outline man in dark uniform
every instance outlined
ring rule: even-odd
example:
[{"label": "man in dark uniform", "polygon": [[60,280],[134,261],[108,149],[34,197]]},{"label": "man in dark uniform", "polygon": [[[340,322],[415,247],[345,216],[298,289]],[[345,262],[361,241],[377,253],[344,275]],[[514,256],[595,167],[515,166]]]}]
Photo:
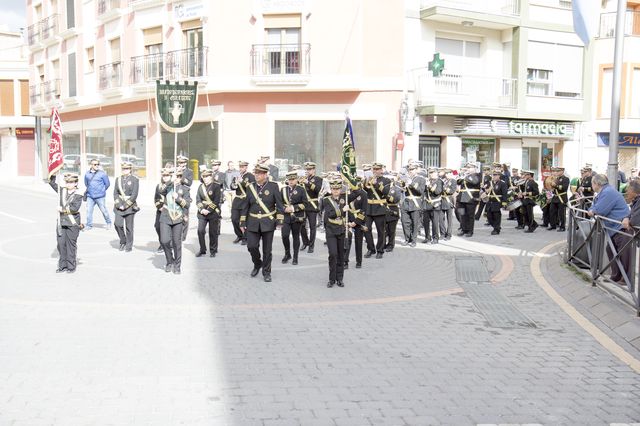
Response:
[{"label": "man in dark uniform", "polygon": [[323,210],[323,214],[326,238],[329,255],[329,280],[327,284],[328,289],[332,287],[336,284],[340,287],[344,286],[343,278],[344,270],[344,257],[345,221],[348,210],[345,199],[345,195],[341,194],[342,186],[342,181],[338,180],[330,182],[331,195],[324,199]]},{"label": "man in dark uniform", "polygon": [[242,245],[246,245],[247,241],[246,234],[240,228],[240,220],[242,212],[245,208],[247,195],[246,194],[246,189],[250,183],[256,182],[253,174],[247,171],[248,165],[249,163],[245,161],[239,161],[239,167],[240,179],[233,179],[230,185],[230,189],[235,191],[232,203],[231,215],[231,219],[236,239],[232,242],[235,244],[241,242]]},{"label": "man in dark uniform", "polygon": [[458,234],[458,236],[472,237],[474,230],[474,216],[479,197],[481,182],[481,176],[477,171],[475,163],[466,163],[467,173],[459,179],[457,183],[459,188],[459,198],[457,203],[457,207],[461,222],[461,230]]},{"label": "man in dark uniform", "polygon": [[556,167],[553,172],[556,179],[554,184],[553,195],[550,205],[550,226],[549,230],[558,228],[557,231],[562,232],[566,230],[566,206],[568,202],[568,191],[570,184],[570,179],[564,175],[564,167]]},{"label": "man in dark uniform", "polygon": [[363,247],[364,232],[367,230],[366,223],[367,193],[362,189],[362,179],[358,177],[358,188],[349,192],[349,213],[348,217],[350,230],[352,231],[348,233],[348,240],[346,252],[344,258],[344,269],[348,269],[348,266],[352,242],[355,238],[355,245],[356,269],[361,268],[363,253],[362,249]]},{"label": "man in dark uniform", "polygon": [[56,182],[56,175],[52,175],[49,181],[49,185],[59,194],[59,203],[58,208],[59,216],[56,233],[57,237],[57,247],[59,254],[58,267],[55,273],[74,273],[77,265],[77,240],[82,227],[80,213],[83,196],[77,193],[79,175],[70,173],[64,175],[65,188],[60,188]]},{"label": "man in dark uniform", "polygon": [[457,190],[457,184],[451,173],[451,169],[445,168],[439,170],[440,174],[440,178],[443,183],[442,202],[442,209],[440,221],[440,236],[445,240],[450,240],[452,235],[453,219],[453,211],[455,208],[454,199],[454,195]]},{"label": "man in dark uniform", "polygon": [[[292,207],[294,211],[284,214],[281,236],[285,250],[285,255],[282,260],[283,265],[292,259],[292,265],[298,265],[298,256],[300,245],[300,233],[302,225],[305,219],[305,211],[308,204],[305,190],[298,184],[298,174],[296,170],[292,170],[286,174],[288,184],[281,189],[282,198],[285,208]],[[291,255],[289,235],[292,235],[293,241],[293,258]]]},{"label": "man in dark uniform", "polygon": [[[492,179],[491,174],[491,166],[482,166],[482,181],[481,190],[486,190],[490,184]],[[481,219],[482,214],[485,207],[485,202],[480,199],[479,202],[476,214],[475,215],[475,220],[477,221]]]},{"label": "man in dark uniform", "polygon": [[405,240],[401,245],[410,245],[412,248],[416,246],[419,231],[421,222],[421,216],[424,205],[423,192],[424,194],[426,182],[424,178],[418,174],[418,165],[414,163],[408,165],[409,179],[405,188],[405,197],[403,201],[403,218],[405,234]]},{"label": "man in dark uniform", "polygon": [[492,180],[486,193],[488,197],[486,208],[488,221],[493,228],[491,235],[496,235],[500,234],[501,228],[501,220],[502,216],[501,209],[506,208],[507,202],[507,196],[508,188],[506,183],[502,180],[503,172],[501,169],[497,168],[492,172]]},{"label": "man in dark uniform", "polygon": [[[319,205],[323,184],[323,179],[316,175],[316,163],[312,162],[307,162],[303,165],[306,172],[306,182],[302,185],[306,193],[308,203],[306,213],[306,218],[301,230],[302,246],[303,252],[308,246],[308,253],[313,253],[315,243],[318,214],[320,210]],[[309,229],[307,234],[307,225]]]},{"label": "man in dark uniform", "polygon": [[578,185],[578,193],[584,198],[581,203],[581,209],[588,210],[590,207],[593,201],[594,192],[592,184],[592,169],[591,164],[586,164],[582,171],[582,175]]},{"label": "man in dark uniform", "polygon": [[259,157],[256,163],[268,168],[269,172],[269,179],[275,182],[279,181],[279,169],[274,165],[270,163],[270,156],[263,156]]},{"label": "man in dark uniform", "polygon": [[[516,184],[520,179],[517,168],[512,168],[511,173],[509,179],[505,182],[508,184],[509,190],[515,194],[518,192],[518,188]],[[518,209],[511,209],[509,213],[507,220],[516,220],[516,213]]]},{"label": "man in dark uniform", "polygon": [[[383,171],[384,165],[377,162],[372,164],[373,176],[364,182],[364,189],[367,193],[367,219],[366,226],[369,231],[365,235],[368,250],[364,257],[369,258],[374,253],[376,253],[376,259],[380,259],[383,257],[385,241],[385,220],[387,212],[387,199],[391,181],[383,176]],[[373,241],[372,228],[372,223],[375,223],[377,235],[377,242],[375,246]]]},{"label": "man in dark uniform", "polygon": [[139,181],[137,177],[132,175],[132,163],[128,162],[121,163],[122,175],[116,178],[114,189],[114,226],[119,238],[119,250],[128,252],[132,251],[134,232],[134,220],[135,214],[139,209],[137,202],[137,198],[139,190]]},{"label": "man in dark uniform", "polygon": [[[243,233],[246,229],[248,251],[250,252],[254,267],[250,276],[255,277],[262,268],[264,282],[272,282],[271,273],[272,249],[273,235],[277,225],[282,223],[284,213],[291,213],[295,210],[291,205],[285,209],[282,202],[282,197],[277,183],[268,180],[268,167],[261,165],[257,165],[254,169],[255,181],[250,183],[246,186],[246,201],[240,219],[240,228]],[[263,249],[262,260],[259,247],[261,239]]]},{"label": "man in dark uniform", "polygon": [[[179,155],[177,159],[178,170],[182,170],[182,176],[183,176],[181,184],[186,187],[190,191],[194,176],[193,171],[188,167],[188,163],[189,159],[185,156]],[[185,242],[189,226],[189,208],[186,209],[185,219],[182,230],[181,240]]]},{"label": "man in dark uniform", "polygon": [[427,181],[424,196],[425,201],[423,213],[423,225],[425,236],[423,243],[427,243],[438,244],[440,235],[440,230],[441,198],[443,190],[443,183],[438,177],[438,172],[436,168],[431,168],[427,171],[429,177]]},{"label": "man in dark uniform", "polygon": [[181,274],[182,243],[183,227],[188,225],[186,218],[191,201],[189,187],[183,184],[184,180],[183,171],[177,168],[172,179],[168,184],[161,184],[160,193],[164,198],[165,202],[160,217],[160,227],[161,243],[163,247],[166,261],[165,272],[173,271],[174,274]]},{"label": "man in dark uniform", "polygon": [[211,169],[210,169],[213,180],[213,182],[215,182],[222,186],[224,186],[226,173],[220,170],[221,162],[220,160],[214,159],[210,162]]},{"label": "man in dark uniform", "polygon": [[386,243],[384,249],[385,252],[392,252],[395,247],[395,240],[398,221],[400,220],[400,209],[399,207],[403,201],[404,197],[404,189],[399,185],[397,176],[390,180],[391,182],[389,191],[387,195],[387,205],[388,209],[385,221],[385,229]]},{"label": "man in dark uniform", "polygon": [[155,189],[154,202],[156,208],[155,229],[158,236],[159,246],[157,250],[158,254],[164,252],[161,240],[160,225],[160,219],[161,215],[165,202],[165,198],[162,194],[162,188],[170,183],[172,174],[171,169],[167,168],[163,168],[161,171],[161,182],[157,185]]},{"label": "man in dark uniform", "polygon": [[222,187],[220,183],[214,180],[213,172],[209,170],[204,170],[201,175],[203,181],[198,188],[196,198],[198,226],[197,230],[199,245],[199,251],[195,257],[200,257],[206,254],[206,249],[205,236],[207,225],[209,236],[209,247],[210,257],[215,257],[218,250],[218,245],[221,211]]},{"label": "man in dark uniform", "polygon": [[525,180],[522,194],[524,213],[524,225],[527,226],[526,233],[532,233],[539,225],[535,220],[533,211],[536,204],[536,200],[539,194],[539,188],[533,177],[534,173],[528,170],[523,170],[522,173]]}]

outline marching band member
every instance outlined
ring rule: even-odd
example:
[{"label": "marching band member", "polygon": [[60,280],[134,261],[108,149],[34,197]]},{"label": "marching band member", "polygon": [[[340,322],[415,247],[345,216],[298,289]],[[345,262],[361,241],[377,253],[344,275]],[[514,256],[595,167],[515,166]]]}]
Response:
[{"label": "marching band member", "polygon": [[247,195],[246,194],[246,188],[250,183],[255,182],[255,178],[253,174],[247,171],[249,163],[245,161],[238,161],[240,177],[239,179],[233,178],[229,188],[235,192],[232,202],[231,213],[231,219],[236,239],[232,242],[236,244],[240,242],[243,246],[247,244],[246,234],[240,229],[240,221],[241,213],[245,207]]},{"label": "marching band member", "polygon": [[[285,250],[285,255],[282,260],[283,265],[293,258],[292,265],[298,265],[298,255],[300,247],[300,236],[302,225],[305,220],[305,213],[308,203],[306,193],[300,184],[298,186],[298,173],[295,169],[286,174],[287,184],[281,189],[281,193],[285,208],[292,207],[293,211],[284,214],[281,236]],[[291,256],[290,243],[290,233],[292,235],[293,241],[293,257]]]},{"label": "marching band member", "polygon": [[[378,162],[372,164],[373,177],[365,181],[364,188],[367,193],[367,219],[366,226],[369,230],[365,235],[368,250],[364,257],[367,258],[371,257],[373,253],[376,253],[376,259],[381,259],[384,253],[385,237],[385,221],[387,210],[387,199],[391,181],[383,176],[383,171],[384,165]],[[375,223],[377,234],[377,243],[374,245],[372,233],[372,224]]]},{"label": "marching band member", "polygon": [[80,209],[83,200],[83,196],[77,193],[77,189],[79,177],[76,173],[64,174],[65,187],[61,189],[55,180],[57,175],[50,176],[49,184],[54,190],[59,193],[59,202],[58,209],[59,215],[56,232],[57,240],[57,247],[59,254],[58,267],[55,273],[75,273],[77,264],[77,241],[80,231],[83,227],[81,222]]},{"label": "marching band member", "polygon": [[425,203],[423,213],[423,226],[425,234],[425,239],[421,242],[426,243],[438,244],[440,233],[441,195],[443,191],[443,183],[438,177],[438,171],[434,168],[430,168],[428,171],[429,178],[426,184],[424,195]]},{"label": "marching band member", "polygon": [[210,170],[206,170],[201,175],[203,182],[199,187],[197,193],[196,198],[198,225],[197,231],[199,244],[199,251],[195,257],[205,256],[206,252],[205,234],[208,226],[210,257],[215,257],[218,250],[218,245],[221,215],[222,186],[220,182],[215,180],[214,173]]},{"label": "marching band member", "polygon": [[501,209],[506,207],[507,203],[507,196],[508,188],[506,183],[501,179],[502,175],[502,170],[496,168],[492,173],[492,180],[486,193],[488,197],[486,202],[487,216],[489,222],[493,229],[490,235],[496,235],[500,234],[501,228],[501,218],[502,216]]},{"label": "marching band member", "polygon": [[134,229],[134,218],[139,208],[137,204],[137,198],[139,190],[139,179],[131,174],[133,165],[129,161],[121,163],[122,175],[116,178],[114,186],[114,226],[119,238],[119,251],[132,252]]},{"label": "marching band member", "polygon": [[456,206],[460,219],[461,230],[457,236],[462,236],[469,237],[473,236],[474,228],[474,216],[479,197],[481,182],[481,175],[477,172],[476,163],[467,163],[466,167],[467,171],[457,182],[459,190]]},{"label": "marching band member", "polygon": [[454,195],[457,190],[457,182],[453,177],[451,169],[441,168],[439,171],[439,177],[443,183],[442,202],[440,222],[440,236],[445,240],[450,240],[452,235],[453,219],[453,211],[455,208],[455,204]]},{"label": "marching band member", "polygon": [[403,216],[402,216],[405,241],[401,244],[405,246],[409,244],[412,248],[416,246],[419,231],[421,223],[421,216],[424,205],[424,201],[423,194],[425,190],[426,182],[424,178],[418,174],[418,165],[414,163],[408,164],[409,179],[405,188],[405,196],[403,202]]}]

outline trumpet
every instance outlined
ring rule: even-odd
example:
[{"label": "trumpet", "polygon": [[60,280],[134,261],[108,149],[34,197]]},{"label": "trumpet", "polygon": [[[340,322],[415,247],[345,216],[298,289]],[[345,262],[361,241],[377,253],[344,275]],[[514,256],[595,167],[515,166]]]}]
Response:
[{"label": "trumpet", "polygon": [[557,185],[558,181],[558,177],[556,176],[549,176],[545,178],[543,185],[546,191],[547,190],[553,190]]}]

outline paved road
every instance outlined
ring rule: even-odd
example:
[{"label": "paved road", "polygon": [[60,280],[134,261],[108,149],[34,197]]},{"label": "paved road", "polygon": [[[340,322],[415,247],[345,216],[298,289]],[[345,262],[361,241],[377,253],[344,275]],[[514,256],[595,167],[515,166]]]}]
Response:
[{"label": "paved road", "polygon": [[[0,195],[0,265],[4,274],[0,284],[0,424],[35,425],[392,425],[533,423],[550,425],[630,423],[640,421],[640,375],[565,313],[531,275],[531,259],[544,247],[563,238],[563,234],[541,230],[530,236],[517,232],[508,221],[502,234],[493,238],[481,224],[473,240],[455,238],[446,244],[397,249],[382,260],[366,259],[362,270],[349,269],[345,275],[346,288],[327,289],[327,254],[321,243],[314,254],[301,254],[299,266],[280,265],[283,249],[276,236],[272,284],[248,277],[251,266],[245,247],[233,245],[230,224],[225,221],[219,257],[195,259],[196,233],[192,228],[186,243],[182,276],[163,273],[163,255],[157,254],[151,204],[144,203],[136,221],[136,239],[133,253],[118,252],[115,232],[96,227],[78,238],[80,263],[77,274],[55,274],[55,193],[1,186]],[[479,283],[469,281],[487,274]],[[96,210],[95,223],[103,223]],[[638,360],[639,353],[626,348]]]}]

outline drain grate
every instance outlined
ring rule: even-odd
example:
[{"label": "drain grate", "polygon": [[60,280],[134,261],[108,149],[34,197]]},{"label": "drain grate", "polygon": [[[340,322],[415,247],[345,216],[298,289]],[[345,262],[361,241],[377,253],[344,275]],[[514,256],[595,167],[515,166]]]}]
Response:
[{"label": "drain grate", "polygon": [[457,257],[455,262],[456,268],[456,279],[458,283],[481,282],[486,282],[490,281],[489,273],[482,258],[480,257],[464,256],[466,257]]}]

